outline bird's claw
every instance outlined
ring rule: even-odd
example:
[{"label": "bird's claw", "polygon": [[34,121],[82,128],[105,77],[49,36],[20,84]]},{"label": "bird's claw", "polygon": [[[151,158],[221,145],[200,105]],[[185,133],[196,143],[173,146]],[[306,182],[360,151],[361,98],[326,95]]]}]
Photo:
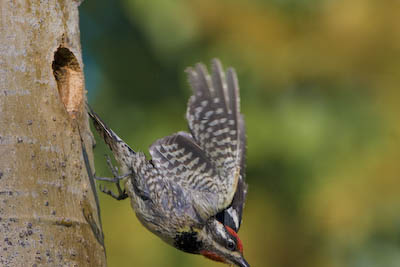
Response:
[{"label": "bird's claw", "polygon": [[104,186],[99,185],[99,187],[100,191],[118,200],[122,200],[128,197],[128,196],[125,190],[122,190],[119,181],[131,175],[131,173],[128,173],[123,175],[119,175],[117,167],[112,165],[110,157],[106,154],[106,161],[109,168],[113,175],[113,178],[103,177],[98,177],[96,176],[94,177],[96,180],[110,182],[115,184],[117,188],[118,192],[118,195],[113,192],[109,189]]},{"label": "bird's claw", "polygon": [[117,200],[122,200],[127,198],[128,196],[125,190],[121,190],[121,189],[118,183],[117,185],[118,191],[118,195],[116,194],[105,186],[103,186],[99,185],[99,187],[100,191],[108,195]]}]

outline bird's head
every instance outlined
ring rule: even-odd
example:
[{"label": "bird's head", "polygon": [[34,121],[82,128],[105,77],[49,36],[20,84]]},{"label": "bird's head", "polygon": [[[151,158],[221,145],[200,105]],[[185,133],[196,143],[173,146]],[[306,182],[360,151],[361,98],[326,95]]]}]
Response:
[{"label": "bird's head", "polygon": [[251,267],[246,261],[243,256],[243,250],[242,243],[238,236],[236,232],[229,227],[224,225],[215,219],[210,220],[199,234],[201,240],[203,245],[199,253],[210,259],[228,264],[232,264],[241,267]]}]

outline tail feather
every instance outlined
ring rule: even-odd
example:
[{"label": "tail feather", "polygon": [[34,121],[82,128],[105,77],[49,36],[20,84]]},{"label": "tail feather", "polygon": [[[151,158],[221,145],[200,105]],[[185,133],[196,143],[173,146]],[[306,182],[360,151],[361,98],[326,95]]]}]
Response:
[{"label": "tail feather", "polygon": [[106,144],[110,147],[117,161],[122,165],[127,165],[129,168],[131,165],[131,161],[132,155],[136,154],[119,136],[115,134],[115,132],[111,130],[93,110],[86,102],[87,111],[93,122],[94,126],[96,130],[104,140]]}]

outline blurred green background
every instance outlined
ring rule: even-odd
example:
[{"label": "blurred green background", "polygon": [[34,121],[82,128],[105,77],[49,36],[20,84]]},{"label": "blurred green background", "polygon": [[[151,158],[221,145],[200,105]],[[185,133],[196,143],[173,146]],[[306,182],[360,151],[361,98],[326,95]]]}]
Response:
[{"label": "blurred green background", "polygon": [[[241,89],[241,102],[247,125],[248,145],[247,178],[249,190],[240,236],[244,244],[244,254],[251,266],[326,267],[400,266],[400,123],[400,36],[400,1],[358,0],[218,0],[118,0],[85,0],[80,7],[81,31],[87,91],[93,107],[114,130],[136,150],[147,151],[149,145],[156,139],[187,128],[184,116],[190,91],[184,71],[186,67],[201,61],[209,65],[211,57],[219,57],[224,65],[236,67]],[[128,200],[118,202],[100,193],[108,266],[223,266],[198,256],[186,254],[167,245],[142,227],[131,210]],[[95,133],[98,145],[95,150],[97,175],[110,176],[103,155],[109,151]]]}]

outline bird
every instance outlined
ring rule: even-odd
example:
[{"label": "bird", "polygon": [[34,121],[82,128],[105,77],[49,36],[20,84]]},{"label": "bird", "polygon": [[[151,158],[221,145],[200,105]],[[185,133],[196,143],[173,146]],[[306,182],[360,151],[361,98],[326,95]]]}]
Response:
[{"label": "bird", "polygon": [[[88,104],[87,110],[96,130],[111,150],[121,169],[114,167],[108,157],[107,162],[113,174],[114,178],[98,177],[94,179],[116,183],[118,195],[105,187],[99,188],[105,193],[119,200],[130,198],[131,205],[137,217],[143,226],[167,243],[184,252],[202,255],[212,260],[241,267],[250,267],[243,255],[243,246],[238,234],[242,221],[242,214],[248,187],[245,181],[246,139],[244,118],[240,111],[240,100],[238,79],[234,68],[223,69],[221,62],[217,59],[211,59],[211,74],[203,63],[198,63],[186,69],[192,93],[189,99],[186,114],[189,132],[180,131],[155,141],[149,148],[151,159],[147,159],[143,152],[135,151],[104,123]],[[119,183],[123,182],[123,190]]]}]

